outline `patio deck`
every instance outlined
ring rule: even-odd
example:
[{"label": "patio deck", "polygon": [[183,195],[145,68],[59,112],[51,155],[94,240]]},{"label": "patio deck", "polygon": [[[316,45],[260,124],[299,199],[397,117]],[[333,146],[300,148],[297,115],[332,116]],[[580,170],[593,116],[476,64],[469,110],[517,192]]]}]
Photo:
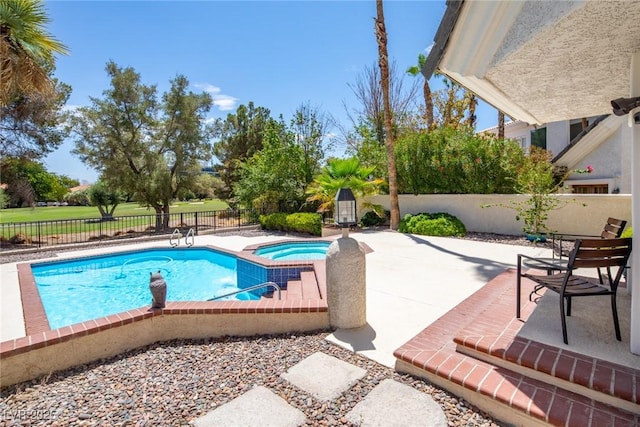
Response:
[{"label": "patio deck", "polygon": [[637,389],[640,384],[640,367],[628,367],[550,346],[517,336],[520,329],[536,307],[535,303],[529,302],[525,296],[533,286],[532,282],[523,281],[523,320],[515,319],[515,270],[508,269],[395,351],[397,370],[425,378],[457,395],[461,396],[500,420],[518,425],[607,426],[637,426],[640,422],[640,397]]}]

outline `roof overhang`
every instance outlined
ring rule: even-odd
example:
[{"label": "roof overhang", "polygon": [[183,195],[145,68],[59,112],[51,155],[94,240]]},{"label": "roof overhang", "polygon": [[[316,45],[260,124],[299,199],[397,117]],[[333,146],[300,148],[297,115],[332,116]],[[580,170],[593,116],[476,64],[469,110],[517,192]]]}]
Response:
[{"label": "roof overhang", "polygon": [[543,2],[534,0],[520,1],[468,1],[449,1],[432,49],[423,68],[423,73],[428,79],[435,69],[456,81],[511,117],[533,124],[541,124],[556,121],[611,113],[611,99],[629,96],[630,67],[632,54],[640,51],[640,1],[581,1]]}]

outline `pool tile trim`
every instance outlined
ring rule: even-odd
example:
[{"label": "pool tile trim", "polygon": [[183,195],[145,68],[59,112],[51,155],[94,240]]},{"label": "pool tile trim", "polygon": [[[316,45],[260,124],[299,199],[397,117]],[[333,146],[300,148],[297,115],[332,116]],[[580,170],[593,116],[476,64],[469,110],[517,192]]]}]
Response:
[{"label": "pool tile trim", "polygon": [[[326,295],[325,260],[301,261],[274,261],[243,252],[239,253],[208,245],[202,247],[230,254],[267,267],[303,266],[316,273],[319,291],[319,297],[315,299],[285,300],[264,299],[251,301],[211,301],[167,302],[166,307],[162,309],[152,309],[148,307],[142,307],[51,330],[31,269],[31,263],[23,263],[17,264],[18,275],[25,321],[26,336],[6,341],[0,343],[0,358],[18,355],[33,350],[88,335],[158,316],[171,315],[188,315],[209,314],[213,315],[232,314],[318,313],[328,312],[327,300],[322,297]],[[89,258],[96,255],[75,257],[74,259]]]}]

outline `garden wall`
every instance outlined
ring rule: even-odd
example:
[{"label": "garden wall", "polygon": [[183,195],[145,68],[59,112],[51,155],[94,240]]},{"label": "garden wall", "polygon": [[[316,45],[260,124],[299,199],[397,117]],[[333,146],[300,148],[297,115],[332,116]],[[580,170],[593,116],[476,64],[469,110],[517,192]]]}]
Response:
[{"label": "garden wall", "polygon": [[[457,216],[465,225],[468,231],[477,232],[488,232],[515,235],[522,234],[523,223],[515,220],[516,210],[499,207],[481,208],[484,204],[508,204],[510,200],[527,200],[525,195],[466,194],[461,195],[431,194],[427,195],[399,195],[400,216],[407,214],[446,212]],[[631,194],[591,194],[579,195],[557,195],[561,199],[570,202],[563,207],[549,213],[547,224],[549,229],[569,234],[600,234],[608,217],[612,217],[627,220],[631,226]],[[367,196],[366,201],[381,205],[389,211],[389,195]],[[363,203],[359,201],[358,205],[362,207]]]}]

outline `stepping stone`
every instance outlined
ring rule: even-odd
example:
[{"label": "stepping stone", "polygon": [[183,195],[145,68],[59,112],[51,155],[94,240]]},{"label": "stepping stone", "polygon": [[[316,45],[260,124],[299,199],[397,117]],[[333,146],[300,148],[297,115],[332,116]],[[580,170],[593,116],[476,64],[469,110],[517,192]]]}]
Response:
[{"label": "stepping stone", "polygon": [[339,396],[348,389],[366,374],[366,370],[353,365],[321,352],[316,352],[292,367],[280,376],[287,380],[297,387],[305,391],[320,400],[326,401],[331,400]]},{"label": "stepping stone", "polygon": [[394,426],[447,427],[447,419],[441,407],[427,394],[421,392],[409,386],[390,379],[383,381],[377,386],[346,415],[347,420],[359,426]]},{"label": "stepping stone", "polygon": [[302,412],[291,406],[283,399],[264,387],[258,386],[240,396],[193,421],[193,425],[197,427],[230,426],[236,426],[240,427],[251,426],[296,427],[305,423],[306,417]]}]

